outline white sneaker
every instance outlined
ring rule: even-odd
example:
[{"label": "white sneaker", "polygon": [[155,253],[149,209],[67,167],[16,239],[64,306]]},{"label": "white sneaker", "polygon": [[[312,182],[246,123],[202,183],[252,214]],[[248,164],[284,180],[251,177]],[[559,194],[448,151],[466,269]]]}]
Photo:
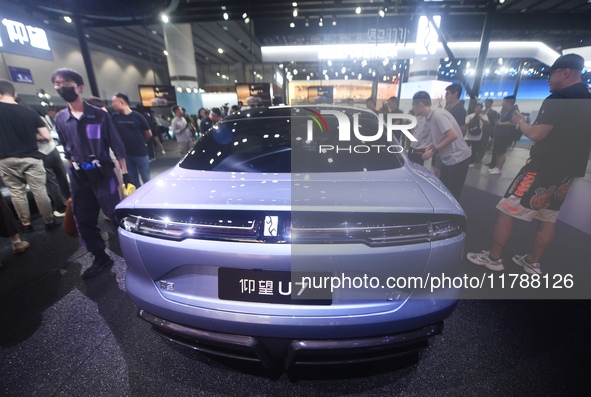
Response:
[{"label": "white sneaker", "polygon": [[489,269],[495,271],[500,271],[504,270],[504,266],[501,259],[495,260],[490,259],[489,251],[484,250],[480,252],[472,252],[467,254],[467,259],[471,262],[475,264],[480,266],[484,266]]},{"label": "white sneaker", "polygon": [[65,211],[63,212],[59,212],[56,210],[57,211],[53,211],[53,216],[56,217],[64,217],[65,215]]},{"label": "white sneaker", "polygon": [[166,155],[166,151],[162,150],[162,155]]},{"label": "white sneaker", "polygon": [[499,169],[495,167],[495,168],[492,169],[487,172],[491,175],[498,175],[502,174],[502,170]]},{"label": "white sneaker", "polygon": [[515,255],[512,259],[516,264],[522,267],[523,267],[525,272],[531,274],[537,274],[541,275],[542,273],[540,265],[540,263],[531,263],[525,258],[527,258],[527,254],[523,255]]}]

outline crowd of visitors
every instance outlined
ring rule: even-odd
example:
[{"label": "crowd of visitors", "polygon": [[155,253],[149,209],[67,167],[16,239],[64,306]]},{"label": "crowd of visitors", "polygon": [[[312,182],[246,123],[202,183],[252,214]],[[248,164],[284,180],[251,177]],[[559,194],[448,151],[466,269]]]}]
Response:
[{"label": "crowd of visitors", "polygon": [[[0,78],[0,174],[8,190],[18,221],[4,201],[0,202],[0,236],[11,239],[13,254],[22,253],[30,247],[29,243],[20,239],[19,232],[33,232],[26,187],[30,189],[47,231],[55,229],[66,211],[66,200],[72,199],[71,209],[82,244],[95,257],[92,266],[84,271],[82,278],[93,277],[112,264],[98,226],[99,210],[116,226],[115,207],[123,197],[122,185],[133,184],[136,188],[150,180],[150,161],[154,160],[158,148],[162,156],[166,154],[161,140],[176,139],[180,156],[185,156],[196,139],[223,118],[241,110],[241,104],[200,109],[197,116],[189,116],[181,106],[172,106],[172,119],[143,108],[132,110],[129,98],[124,93],[115,93],[111,99],[113,112],[109,114],[104,100],[94,97],[83,100],[84,82],[81,75],[72,69],[57,69],[51,77],[55,90],[69,104],[59,112],[52,106],[47,107],[43,116],[20,103],[13,84]],[[409,160],[422,166],[430,159],[432,170],[459,202],[469,169],[481,164],[487,153],[491,150],[488,175],[502,175],[508,149],[522,134],[533,141],[529,159],[513,181],[497,206],[498,218],[493,233],[493,243],[489,250],[469,253],[467,257],[470,262],[495,271],[504,270],[502,251],[511,235],[514,218],[539,221],[533,249],[527,254],[514,256],[512,260],[530,274],[541,274],[540,259],[554,237],[556,219],[573,179],[584,175],[591,146],[591,136],[585,131],[591,120],[588,106],[591,95],[580,79],[584,61],[579,55],[569,54],[557,59],[550,69],[549,85],[551,94],[543,103],[533,124],[529,124],[518,108],[516,96],[503,97],[499,113],[493,108],[494,100],[488,97],[483,103],[475,103],[467,115],[460,84],[452,84],[445,88],[445,107],[435,105],[428,91],[418,91],[413,95],[411,113],[417,118],[417,124],[413,131],[416,141],[405,143]],[[366,108],[375,113],[403,113],[395,96],[385,101],[379,111],[373,98],[366,99]],[[55,142],[61,143],[68,165],[67,174]],[[354,100],[346,103],[354,107]]]}]

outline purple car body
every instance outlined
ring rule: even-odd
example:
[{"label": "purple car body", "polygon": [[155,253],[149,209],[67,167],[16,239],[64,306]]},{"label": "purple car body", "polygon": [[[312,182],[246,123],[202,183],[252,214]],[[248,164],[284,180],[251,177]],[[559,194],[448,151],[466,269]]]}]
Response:
[{"label": "purple car body", "polygon": [[[384,358],[416,347],[442,330],[442,322],[454,309],[460,292],[453,288],[430,288],[426,283],[432,275],[454,275],[461,261],[465,236],[465,213],[444,186],[428,171],[409,162],[404,154],[384,152],[357,160],[359,152],[326,153],[310,143],[308,108],[281,107],[254,109],[225,118],[204,135],[178,165],[148,182],[118,205],[120,243],[127,263],[126,290],[140,310],[140,317],[152,324],[156,331],[167,338],[205,352],[263,363],[267,366],[317,363],[350,362]],[[378,121],[374,115],[361,109],[325,107],[313,109],[316,115],[327,109],[346,113],[353,123],[355,113],[364,129],[375,129]],[[337,131],[336,121],[327,114],[325,127]],[[320,144],[328,145],[327,135],[317,134]],[[386,284],[393,279],[405,284]]]}]

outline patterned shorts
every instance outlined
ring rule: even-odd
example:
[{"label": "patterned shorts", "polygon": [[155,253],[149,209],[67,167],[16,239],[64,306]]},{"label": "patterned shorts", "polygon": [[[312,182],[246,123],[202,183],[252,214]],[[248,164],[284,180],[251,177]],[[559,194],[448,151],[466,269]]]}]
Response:
[{"label": "patterned shorts", "polygon": [[574,177],[567,176],[547,175],[541,172],[528,170],[526,165],[519,173],[510,186],[504,196],[497,205],[497,209],[513,217],[524,220],[529,221],[536,219],[547,222],[556,222],[561,207],[572,184]]}]

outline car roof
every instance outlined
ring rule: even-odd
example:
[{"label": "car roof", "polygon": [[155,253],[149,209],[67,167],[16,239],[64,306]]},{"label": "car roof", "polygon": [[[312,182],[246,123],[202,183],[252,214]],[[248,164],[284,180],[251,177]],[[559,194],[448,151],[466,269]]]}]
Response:
[{"label": "car roof", "polygon": [[228,116],[223,119],[222,122],[256,118],[260,119],[264,118],[291,117],[294,109],[311,110],[318,112],[325,110],[338,110],[346,113],[357,112],[355,113],[376,114],[365,108],[348,106],[323,104],[321,105],[310,104],[308,105],[290,105],[266,107],[255,107],[243,110]]}]

